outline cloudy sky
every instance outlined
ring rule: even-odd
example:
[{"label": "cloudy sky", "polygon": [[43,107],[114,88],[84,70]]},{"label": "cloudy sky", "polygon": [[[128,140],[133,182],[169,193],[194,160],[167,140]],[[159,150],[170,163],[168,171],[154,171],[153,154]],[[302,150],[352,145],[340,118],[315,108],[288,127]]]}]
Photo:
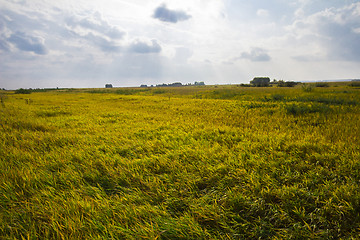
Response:
[{"label": "cloudy sky", "polygon": [[188,83],[203,81],[207,84],[225,84],[248,83],[254,76],[267,76],[271,78],[297,81],[314,80],[360,78],[360,0],[181,0],[63,0],[59,1],[45,0],[0,0],[0,88],[12,89],[23,88],[82,87],[103,87],[107,83],[111,83],[115,86],[134,86],[177,82]]}]

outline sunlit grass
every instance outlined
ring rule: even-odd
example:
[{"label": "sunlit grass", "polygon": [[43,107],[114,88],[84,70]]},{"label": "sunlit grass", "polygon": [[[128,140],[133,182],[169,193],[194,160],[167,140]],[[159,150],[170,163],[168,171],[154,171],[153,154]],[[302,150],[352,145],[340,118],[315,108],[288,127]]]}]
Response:
[{"label": "sunlit grass", "polygon": [[294,88],[243,88],[236,86],[218,86],[171,88],[82,90],[35,92],[28,94],[16,94],[5,92],[0,110],[0,235],[6,239],[242,239],[264,238],[297,239],[319,238],[324,239],[358,237],[360,218],[360,194],[359,190],[360,170],[360,114],[360,89],[345,85],[331,86],[324,88],[313,87],[312,91],[305,91],[301,86]]}]

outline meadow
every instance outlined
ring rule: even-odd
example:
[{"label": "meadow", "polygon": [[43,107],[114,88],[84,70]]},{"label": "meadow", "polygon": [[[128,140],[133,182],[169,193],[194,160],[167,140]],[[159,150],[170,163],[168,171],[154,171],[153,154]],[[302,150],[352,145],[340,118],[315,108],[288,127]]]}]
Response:
[{"label": "meadow", "polygon": [[194,86],[174,88],[55,89],[47,91],[34,91],[30,94],[16,94],[12,91],[1,91],[0,121],[0,239],[7,239],[341,239],[359,239],[360,228],[360,87],[346,83],[332,83],[327,87],[317,87],[311,84],[289,88],[272,87],[208,86]]}]

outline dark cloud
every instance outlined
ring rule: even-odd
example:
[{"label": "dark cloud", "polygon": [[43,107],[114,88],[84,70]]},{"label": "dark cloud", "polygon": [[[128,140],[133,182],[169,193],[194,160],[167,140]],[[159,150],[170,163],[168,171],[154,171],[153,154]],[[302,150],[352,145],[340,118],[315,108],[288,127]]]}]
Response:
[{"label": "dark cloud", "polygon": [[161,52],[162,48],[161,47],[157,42],[156,40],[152,40],[152,44],[151,45],[145,42],[139,41],[135,41],[135,42],[131,44],[129,48],[130,52],[143,54],[152,53],[157,53]]},{"label": "dark cloud", "polygon": [[179,21],[183,21],[187,20],[191,18],[191,15],[189,15],[185,12],[180,10],[171,10],[166,7],[164,4],[155,9],[153,16],[153,18],[158,19],[161,21],[166,22],[176,23]]},{"label": "dark cloud", "polygon": [[261,62],[270,61],[271,59],[271,57],[267,54],[265,50],[260,48],[254,48],[249,52],[243,52],[239,58],[236,59],[247,59],[251,61],[257,62]]},{"label": "dark cloud", "polygon": [[39,55],[44,55],[48,52],[45,46],[40,38],[28,35],[22,32],[15,32],[7,39],[10,43],[14,44],[19,50],[25,51],[32,52]]}]

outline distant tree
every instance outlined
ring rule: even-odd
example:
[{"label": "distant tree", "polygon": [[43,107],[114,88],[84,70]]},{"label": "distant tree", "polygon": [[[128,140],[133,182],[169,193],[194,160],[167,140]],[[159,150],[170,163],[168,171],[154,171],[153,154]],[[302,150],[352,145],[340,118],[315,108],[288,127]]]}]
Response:
[{"label": "distant tree", "polygon": [[278,81],[276,79],[272,79],[274,80],[272,81],[268,84],[273,85],[278,84]]},{"label": "distant tree", "polygon": [[279,80],[277,86],[280,87],[293,87],[297,85],[298,83],[299,82],[287,81]]},{"label": "distant tree", "polygon": [[250,84],[257,87],[268,87],[270,82],[270,78],[268,77],[255,77],[251,82],[250,80]]},{"label": "distant tree", "polygon": [[313,90],[313,85],[311,84],[303,84],[302,86],[302,90],[305,92],[312,92]]},{"label": "distant tree", "polygon": [[159,87],[178,87],[183,86],[181,82],[174,82],[176,83],[166,84],[159,84],[155,86]]},{"label": "distant tree", "polygon": [[32,89],[25,89],[21,88],[16,90],[15,89],[15,94],[30,94],[32,91]]},{"label": "distant tree", "polygon": [[293,87],[299,84],[301,82],[288,81],[286,82],[285,83],[286,87]]},{"label": "distant tree", "polygon": [[182,86],[182,83],[180,82],[174,82],[176,83],[169,84],[169,86],[176,87]]},{"label": "distant tree", "polygon": [[105,88],[113,88],[112,84],[107,84],[106,83]]},{"label": "distant tree", "polygon": [[351,87],[360,87],[360,82],[358,81],[353,81],[348,85]]},{"label": "distant tree", "polygon": [[329,87],[329,84],[327,83],[321,82],[315,83],[315,86],[318,87]]}]

